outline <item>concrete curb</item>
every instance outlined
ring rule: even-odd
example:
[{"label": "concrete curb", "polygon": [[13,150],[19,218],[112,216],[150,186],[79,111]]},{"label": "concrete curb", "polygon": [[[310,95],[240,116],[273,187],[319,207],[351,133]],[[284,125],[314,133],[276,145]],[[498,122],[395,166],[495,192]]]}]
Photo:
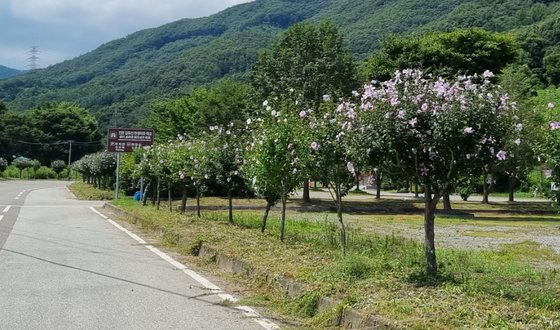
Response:
[{"label": "concrete curb", "polygon": [[[231,273],[265,281],[268,286],[285,294],[292,298],[311,290],[308,286],[297,282],[289,278],[282,276],[271,274],[257,269],[244,260],[227,255],[221,252],[208,244],[202,243],[198,250],[197,256],[213,262],[221,269]],[[332,321],[332,325],[350,329],[398,329],[398,327],[388,321],[373,315],[365,315],[356,310],[342,306],[344,303],[329,297],[321,297],[317,303],[316,309],[317,313],[322,313],[327,312],[336,308],[341,308],[342,312]],[[142,225],[143,219],[136,216],[116,206],[106,202],[103,207],[116,214],[117,216],[130,219],[137,225]],[[160,229],[154,229],[154,233],[159,236],[164,235],[164,231]],[[181,240],[179,244],[188,244],[188,242]]]}]

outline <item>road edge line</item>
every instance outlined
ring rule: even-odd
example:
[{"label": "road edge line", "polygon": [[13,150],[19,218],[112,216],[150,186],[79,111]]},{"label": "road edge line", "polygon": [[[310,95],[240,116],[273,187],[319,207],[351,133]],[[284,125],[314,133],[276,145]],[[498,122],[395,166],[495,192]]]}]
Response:
[{"label": "road edge line", "polygon": [[65,186],[65,189],[71,194],[74,199],[78,199],[74,193],[67,187],[69,186]]},{"label": "road edge line", "polygon": [[[203,286],[215,293],[224,301],[237,302],[238,299],[229,294],[225,293],[217,286],[203,276],[185,266],[185,265],[177,261],[167,254],[166,253],[151,245],[137,235],[126,229],[91,206],[90,210],[109,222],[118,229],[122,231],[156,255],[184,273]],[[280,329],[278,325],[271,321],[263,317],[254,309],[248,306],[236,306],[234,308],[244,313],[244,315],[250,318],[265,329],[269,330]]]}]

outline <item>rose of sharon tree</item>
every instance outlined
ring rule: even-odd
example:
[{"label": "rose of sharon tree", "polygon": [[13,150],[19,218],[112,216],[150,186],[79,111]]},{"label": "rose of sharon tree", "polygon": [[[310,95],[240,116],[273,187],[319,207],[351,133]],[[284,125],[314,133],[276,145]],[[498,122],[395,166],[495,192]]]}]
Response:
[{"label": "rose of sharon tree", "polygon": [[342,199],[356,182],[356,171],[354,167],[350,145],[355,140],[354,135],[353,122],[356,118],[357,113],[354,104],[347,102],[342,102],[337,105],[331,101],[329,96],[325,95],[321,111],[308,110],[300,112],[300,116],[303,120],[308,122],[309,142],[308,146],[310,154],[308,163],[313,176],[319,179],[329,190],[337,208],[337,216],[340,228],[340,242],[344,251],[346,247],[346,232],[342,214],[343,210],[343,204]]},{"label": "rose of sharon tree", "polygon": [[357,128],[370,136],[370,149],[384,155],[383,166],[396,170],[409,177],[414,177],[423,184],[425,191],[425,209],[424,213],[426,268],[427,275],[434,278],[437,274],[437,268],[434,235],[435,210],[440,198],[458,178],[477,173],[488,161],[488,156],[501,161],[507,159],[509,153],[503,149],[504,139],[509,128],[511,103],[489,80],[493,75],[489,71],[480,77],[460,77],[452,81],[423,76],[423,72],[416,70],[397,71],[391,80],[381,83],[374,82],[364,87],[361,108],[362,112],[367,114],[369,123],[361,123],[362,127]]},{"label": "rose of sharon tree", "polygon": [[[253,124],[256,128],[253,134],[253,142],[249,145],[246,156],[247,160],[246,173],[256,190],[267,202],[266,208],[260,231],[265,232],[267,218],[270,208],[280,200],[282,205],[280,232],[280,238],[283,242],[285,235],[286,205],[288,197],[298,186],[303,179],[302,175],[304,163],[302,157],[309,152],[305,147],[305,139],[301,134],[301,123],[295,110],[296,102],[291,100],[279,102],[273,106],[267,100],[263,104],[265,110],[260,118],[255,119]],[[251,120],[248,120],[248,125],[252,124]]]},{"label": "rose of sharon tree", "polygon": [[244,187],[244,180],[242,176],[242,168],[244,164],[244,153],[246,134],[245,128],[237,127],[233,122],[225,127],[213,126],[210,127],[210,132],[207,136],[209,143],[207,150],[208,156],[208,172],[213,179],[222,186],[227,191],[228,201],[228,220],[230,224],[234,224],[233,217],[233,193],[238,190]]},{"label": "rose of sharon tree", "polygon": [[[551,179],[554,184],[558,187],[560,186],[560,121],[558,121],[558,114],[556,108],[557,108],[555,103],[550,102],[547,106],[549,114],[548,115],[551,120],[545,130],[544,139],[543,143],[539,147],[540,154],[546,160],[546,164],[549,166],[549,170],[546,170],[546,176]],[[560,200],[560,190],[552,190],[551,195],[552,199],[558,203]]]}]

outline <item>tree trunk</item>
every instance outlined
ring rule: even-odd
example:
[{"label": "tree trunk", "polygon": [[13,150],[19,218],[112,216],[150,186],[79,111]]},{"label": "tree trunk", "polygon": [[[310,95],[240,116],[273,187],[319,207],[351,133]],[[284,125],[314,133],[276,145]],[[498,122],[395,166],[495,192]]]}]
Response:
[{"label": "tree trunk", "polygon": [[344,255],[346,251],[347,242],[346,238],[346,231],[345,226],[343,221],[343,217],[342,213],[343,209],[341,191],[340,183],[337,183],[335,189],[337,209],[337,215],[340,226],[340,238],[341,246],[343,250]]},{"label": "tree trunk", "polygon": [[157,179],[157,183],[155,184],[154,185],[152,191],[152,205],[155,206],[156,204],[157,196],[157,192],[159,185],[159,179]]},{"label": "tree trunk", "polygon": [[181,208],[181,212],[184,213],[186,212],[187,198],[187,188],[186,184],[183,184],[182,191]]},{"label": "tree trunk", "polygon": [[156,196],[157,194],[156,199],[157,199],[156,204],[156,209],[159,210],[161,201],[160,196],[160,181],[159,177],[157,183]]},{"label": "tree trunk", "polygon": [[376,172],[376,199],[380,199],[381,197],[381,187],[382,179],[380,171]]},{"label": "tree trunk", "polygon": [[516,181],[515,177],[511,176],[509,178],[508,190],[509,194],[509,199],[508,197],[509,202],[514,202],[514,190],[516,182]]},{"label": "tree trunk", "polygon": [[424,216],[425,238],[425,252],[427,264],[426,265],[426,274],[430,277],[436,277],[437,273],[437,268],[435,248],[435,233],[434,229],[435,225],[435,209],[438,201],[434,202],[432,194],[430,185],[425,183],[425,205]]},{"label": "tree trunk", "polygon": [[414,188],[415,198],[419,198],[419,186],[417,181],[415,181],[414,184]]},{"label": "tree trunk", "polygon": [[444,210],[447,211],[451,211],[452,209],[452,207],[450,199],[450,194],[447,192],[443,194],[443,198]]},{"label": "tree trunk", "polygon": [[232,193],[231,188],[228,192],[228,209],[229,213],[228,216],[228,220],[229,224],[234,224],[233,218],[233,214],[232,197]]},{"label": "tree trunk", "polygon": [[146,206],[147,200],[147,192],[149,189],[151,182],[148,182],[144,188],[144,191],[142,193],[142,205],[145,206]]},{"label": "tree trunk", "polygon": [[262,221],[261,228],[261,232],[264,233],[266,228],[267,220],[269,213],[270,210],[272,205],[271,203],[267,201],[267,203],[264,215]]},{"label": "tree trunk", "polygon": [[309,203],[311,202],[310,197],[309,180],[306,179],[304,182],[303,193],[303,202],[305,203]]},{"label": "tree trunk", "polygon": [[482,203],[485,204],[489,204],[489,197],[488,199],[489,191],[489,186],[485,179],[485,181],[483,183],[483,196]]},{"label": "tree trunk", "polygon": [[171,212],[173,211],[172,206],[172,187],[171,183],[168,183],[167,187],[168,197],[168,203],[169,211]]},{"label": "tree trunk", "polygon": [[286,203],[287,199],[284,193],[282,192],[281,202],[282,206],[281,217],[280,234],[280,238],[282,242],[284,241],[285,237],[285,231],[286,211]]},{"label": "tree trunk", "polygon": [[[484,181],[483,186],[483,198],[482,203],[487,204],[489,204],[489,195],[492,191],[493,185],[493,179],[492,174],[487,174]],[[490,181],[490,183],[487,182]]]},{"label": "tree trunk", "polygon": [[197,217],[199,218],[201,217],[200,204],[200,190],[198,184],[196,186],[196,201],[197,213]]},{"label": "tree trunk", "polygon": [[356,191],[360,191],[360,176],[359,172],[356,172]]}]

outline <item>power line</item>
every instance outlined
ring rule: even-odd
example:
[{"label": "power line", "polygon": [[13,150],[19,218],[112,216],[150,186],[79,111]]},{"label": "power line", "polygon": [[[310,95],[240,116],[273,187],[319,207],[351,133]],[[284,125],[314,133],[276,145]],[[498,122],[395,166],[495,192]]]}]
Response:
[{"label": "power line", "polygon": [[48,146],[65,145],[69,144],[78,145],[90,145],[103,144],[103,141],[70,141],[48,142],[32,142],[26,141],[9,139],[13,142],[30,145]]}]

